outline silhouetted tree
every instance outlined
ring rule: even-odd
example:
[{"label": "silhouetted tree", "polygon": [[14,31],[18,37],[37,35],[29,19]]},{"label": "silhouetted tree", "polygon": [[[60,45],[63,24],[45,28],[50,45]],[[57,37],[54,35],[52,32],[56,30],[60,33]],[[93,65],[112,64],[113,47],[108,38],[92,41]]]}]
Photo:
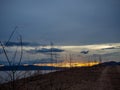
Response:
[{"label": "silhouetted tree", "polygon": [[[2,41],[0,41],[1,46],[3,50],[5,56],[9,66],[12,67],[16,66],[15,62],[16,56],[17,58],[18,47],[18,45],[12,57],[12,59],[11,61],[6,50],[6,47],[10,47],[8,45],[15,32],[18,27],[16,26],[12,32],[6,43],[2,43]],[[9,90],[10,89],[11,90],[15,90],[15,82],[16,78],[15,75],[17,71],[17,68],[19,67],[12,69],[8,72],[6,70],[6,72],[10,78],[11,81],[9,82],[11,82]],[[22,36],[20,35],[19,34],[18,38],[19,36],[18,41],[20,44],[20,55],[17,65],[18,67],[21,63],[22,58],[23,54],[23,50],[22,41]]]}]

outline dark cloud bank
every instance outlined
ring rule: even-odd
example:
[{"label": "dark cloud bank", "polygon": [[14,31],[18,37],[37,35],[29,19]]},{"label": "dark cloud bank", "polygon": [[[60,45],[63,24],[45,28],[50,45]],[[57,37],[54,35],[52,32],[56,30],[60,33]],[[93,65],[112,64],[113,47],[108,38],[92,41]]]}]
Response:
[{"label": "dark cloud bank", "polygon": [[75,45],[83,43],[83,44],[90,43],[102,43],[119,42],[120,34],[120,0],[18,0],[0,0],[0,40],[6,40],[7,36],[9,36],[13,29],[16,25],[20,28],[16,29],[20,32],[23,37],[24,40],[33,41],[38,41],[40,42],[41,40],[48,41],[53,41],[59,44]]}]

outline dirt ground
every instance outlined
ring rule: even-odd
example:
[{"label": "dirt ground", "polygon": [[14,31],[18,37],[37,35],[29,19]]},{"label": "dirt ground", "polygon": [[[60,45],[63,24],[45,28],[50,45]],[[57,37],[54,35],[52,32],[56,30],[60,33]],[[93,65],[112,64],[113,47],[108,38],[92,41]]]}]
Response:
[{"label": "dirt ground", "polygon": [[95,67],[90,67],[74,68],[61,71],[59,71],[51,73],[44,75],[40,75],[28,78],[23,79],[17,82],[16,83],[16,89],[19,90],[120,90],[120,66],[99,66]]}]

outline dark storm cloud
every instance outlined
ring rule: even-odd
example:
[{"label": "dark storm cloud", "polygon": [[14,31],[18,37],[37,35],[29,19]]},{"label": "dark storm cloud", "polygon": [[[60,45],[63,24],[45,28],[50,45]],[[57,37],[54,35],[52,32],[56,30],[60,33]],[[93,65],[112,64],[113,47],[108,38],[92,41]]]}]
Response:
[{"label": "dark storm cloud", "polygon": [[59,62],[57,63],[62,62],[64,61],[62,60],[56,60],[52,59],[51,61],[51,58],[42,58],[44,59],[31,60],[22,62],[22,64],[26,64],[24,63],[31,64],[43,64],[50,63],[54,63]]},{"label": "dark storm cloud", "polygon": [[[38,46],[43,45],[38,43],[33,42],[22,42],[22,46]],[[21,46],[21,42],[8,42],[6,46]],[[3,43],[6,44],[6,42]]]},{"label": "dark storm cloud", "polygon": [[37,49],[26,51],[29,53],[44,53],[57,52],[63,52],[64,50],[56,48],[46,49],[48,48],[41,48],[43,49],[35,50]]},{"label": "dark storm cloud", "polygon": [[37,41],[44,40],[58,42],[56,43],[71,44],[90,43],[119,42],[120,34],[120,5],[120,0],[9,0],[1,0],[0,3],[0,39],[3,39],[2,40],[6,38],[5,36],[9,36],[9,34],[15,26],[15,24],[19,26],[18,30],[23,36],[25,40],[33,41]]}]

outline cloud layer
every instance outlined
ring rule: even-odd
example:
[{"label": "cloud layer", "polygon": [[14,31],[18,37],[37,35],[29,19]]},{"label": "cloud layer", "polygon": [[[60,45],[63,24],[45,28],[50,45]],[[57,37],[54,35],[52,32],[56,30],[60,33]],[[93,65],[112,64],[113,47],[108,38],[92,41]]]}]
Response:
[{"label": "cloud layer", "polygon": [[51,0],[53,1],[45,0],[46,1],[40,0],[34,0],[36,1],[30,0],[22,0],[18,1],[14,0],[11,1],[7,0],[6,1],[2,0],[0,2],[0,39],[2,40],[6,40],[7,36],[9,36],[14,27],[17,25],[19,28],[17,29],[19,33],[21,33],[25,40],[32,41],[38,41],[40,42],[41,40],[48,41],[53,41],[59,44],[75,45],[79,44],[98,43],[100,43],[119,42],[120,34],[120,5],[120,1],[118,0],[56,0]]},{"label": "cloud layer", "polygon": [[34,54],[39,53],[45,53],[58,52],[63,52],[64,50],[56,48],[51,48],[49,49],[45,48],[41,48],[43,49],[39,49],[35,50],[37,49],[26,51],[29,53],[36,53]]}]

